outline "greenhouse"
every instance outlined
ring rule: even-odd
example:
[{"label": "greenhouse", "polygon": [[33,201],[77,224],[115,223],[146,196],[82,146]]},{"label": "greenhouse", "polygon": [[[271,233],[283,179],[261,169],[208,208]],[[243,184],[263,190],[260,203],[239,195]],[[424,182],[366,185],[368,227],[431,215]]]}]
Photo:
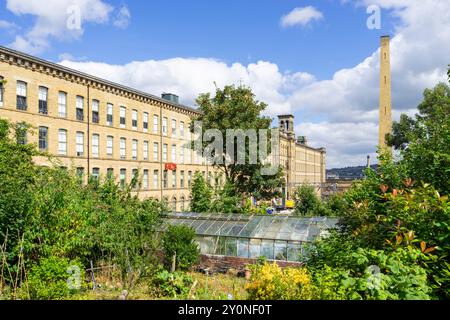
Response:
[{"label": "greenhouse", "polygon": [[249,215],[225,214],[208,215],[196,213],[172,213],[165,218],[165,228],[169,224],[175,225],[182,224],[192,227],[196,232],[201,254],[254,258],[265,257],[271,260],[299,261],[303,253],[305,243],[310,243],[327,234],[329,229],[336,226],[338,219],[325,217],[301,217]]}]

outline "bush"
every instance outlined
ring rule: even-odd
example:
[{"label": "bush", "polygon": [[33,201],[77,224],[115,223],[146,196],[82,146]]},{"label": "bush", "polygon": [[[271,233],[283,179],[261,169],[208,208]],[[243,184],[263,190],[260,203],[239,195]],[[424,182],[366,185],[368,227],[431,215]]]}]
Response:
[{"label": "bush", "polygon": [[195,241],[195,231],[190,227],[183,225],[169,225],[169,226],[163,237],[163,245],[166,263],[169,267],[172,263],[173,256],[176,254],[176,269],[180,269],[184,270],[189,268],[198,261],[199,253],[199,249],[197,244]]},{"label": "bush", "polygon": [[288,268],[282,269],[275,263],[271,264],[265,263],[251,266],[251,273],[252,271],[250,282],[246,287],[250,300],[310,300],[313,296],[313,288],[310,276],[307,270],[303,268]]},{"label": "bush", "polygon": [[[75,288],[78,286],[76,283],[78,280],[80,285],[83,286],[84,276],[84,271],[78,263],[63,258],[53,257],[41,259],[40,264],[34,266],[28,276],[28,289],[30,294],[30,298],[36,300],[54,300],[63,299],[78,291],[81,287]],[[75,287],[70,288],[69,283],[71,277],[75,277],[75,283]],[[79,268],[80,272],[78,275],[70,272],[70,268]]]},{"label": "bush", "polygon": [[348,257],[348,261],[334,267],[326,265],[321,269],[315,269],[313,276],[316,296],[318,299],[333,300],[349,299],[354,300],[430,300],[431,289],[428,285],[426,270],[419,265],[420,260],[426,259],[419,250],[410,247],[396,250],[392,252],[386,252],[379,250],[369,250],[360,248],[354,253]]},{"label": "bush", "polygon": [[295,210],[295,215],[312,215],[317,208],[322,205],[315,191],[314,187],[306,185],[301,185],[297,190],[295,196],[296,203]]},{"label": "bush", "polygon": [[161,270],[155,275],[153,279],[152,284],[160,293],[163,296],[176,298],[177,297],[181,298],[186,296],[188,294],[193,283],[192,277],[182,272],[177,272],[171,273],[166,270]]}]

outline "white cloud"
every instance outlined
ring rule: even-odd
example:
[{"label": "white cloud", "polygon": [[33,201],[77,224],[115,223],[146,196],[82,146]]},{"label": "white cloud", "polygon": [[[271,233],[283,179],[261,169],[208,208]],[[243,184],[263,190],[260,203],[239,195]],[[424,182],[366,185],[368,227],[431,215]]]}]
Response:
[{"label": "white cloud", "polygon": [[323,19],[323,14],[315,8],[311,6],[301,7],[293,9],[291,12],[281,18],[281,25],[284,27],[290,27],[298,25],[302,26],[306,26],[311,22],[315,20],[319,20]]},{"label": "white cloud", "polygon": [[15,32],[15,31],[20,28],[14,23],[4,20],[0,20],[0,29],[4,29],[11,33]]},{"label": "white cloud", "polygon": [[[296,123],[303,123],[297,127],[297,134],[308,136],[311,145],[327,148],[328,167],[363,164],[366,156],[375,152],[378,136],[377,130],[379,83],[379,51],[376,51],[354,67],[337,71],[331,79],[318,81],[310,74],[305,72],[287,73],[281,72],[276,64],[266,61],[261,61],[247,65],[236,63],[230,65],[214,59],[200,58],[177,58],[165,60],[134,61],[124,65],[111,65],[102,63],[62,61],[64,65],[90,73],[152,93],[173,92],[179,94],[183,103],[191,105],[200,92],[214,92],[214,81],[219,86],[241,82],[252,87],[258,99],[270,104],[267,113],[272,116],[282,113],[292,112],[297,116]],[[372,0],[366,3],[382,5],[382,19],[387,19],[387,9],[398,19],[395,34],[391,39],[394,119],[398,119],[401,112],[413,114],[422,98],[423,89],[435,86],[439,81],[445,81],[450,49],[450,37],[447,30],[450,30],[450,2],[437,0],[408,1],[397,0],[391,1]],[[373,37],[373,41],[379,41],[374,32],[369,30],[367,35]]]},{"label": "white cloud", "polygon": [[115,27],[119,28],[120,29],[125,29],[129,26],[131,17],[131,14],[127,6],[123,5],[125,6],[122,6],[117,14],[113,23]]},{"label": "white cloud", "polygon": [[[60,40],[70,40],[79,39],[83,33],[83,23],[106,23],[113,8],[112,6],[100,0],[45,0],[45,3],[41,0],[7,0],[7,9],[17,15],[31,15],[36,17],[36,21],[32,28],[22,35],[17,35],[15,41],[9,45],[19,50],[34,54],[40,53],[49,47],[51,37]],[[68,21],[72,19],[79,11],[80,15],[80,27],[68,28]]]}]

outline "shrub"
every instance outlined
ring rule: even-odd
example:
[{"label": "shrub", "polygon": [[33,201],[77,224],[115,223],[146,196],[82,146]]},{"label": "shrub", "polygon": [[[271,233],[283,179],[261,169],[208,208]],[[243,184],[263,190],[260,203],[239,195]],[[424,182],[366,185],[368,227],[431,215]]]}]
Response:
[{"label": "shrub", "polygon": [[310,300],[313,296],[313,288],[310,276],[307,270],[303,268],[288,268],[282,269],[275,263],[271,264],[265,263],[251,266],[251,273],[252,271],[250,282],[246,287],[250,300]]},{"label": "shrub", "polygon": [[203,176],[198,171],[194,176],[191,189],[191,197],[192,195],[191,204],[191,209],[192,211],[201,213],[208,212],[211,208],[212,199],[212,195],[213,191],[211,187],[206,181]]},{"label": "shrub", "polygon": [[177,272],[171,273],[166,270],[162,270],[155,274],[153,279],[152,284],[158,290],[162,296],[171,297],[184,297],[188,294],[193,283],[192,277],[182,272]]},{"label": "shrub", "polygon": [[317,196],[315,189],[311,186],[305,185],[301,185],[296,192],[295,199],[296,200],[295,213],[297,215],[308,215],[313,214],[314,210],[321,205],[321,203]]},{"label": "shrub", "polygon": [[[39,264],[34,266],[28,276],[28,288],[31,299],[40,300],[57,300],[66,298],[77,291],[80,288],[69,288],[68,281],[71,276],[70,267],[80,268],[79,279],[81,285],[83,284],[84,278],[84,271],[78,263],[63,258],[53,257],[41,259]],[[73,274],[76,278],[79,275]]]},{"label": "shrub", "polygon": [[163,246],[167,265],[171,265],[172,263],[173,256],[176,255],[176,269],[180,269],[184,270],[189,268],[198,261],[199,253],[199,249],[197,244],[195,241],[195,231],[190,227],[183,225],[169,225],[163,237]]},{"label": "shrub", "polygon": [[315,269],[313,276],[316,294],[318,299],[388,300],[430,300],[431,289],[428,285],[426,270],[420,266],[419,261],[425,258],[419,250],[410,247],[398,249],[392,252],[386,252],[379,250],[371,250],[359,248],[356,252],[348,257],[349,261],[333,268],[326,265],[321,269]]}]

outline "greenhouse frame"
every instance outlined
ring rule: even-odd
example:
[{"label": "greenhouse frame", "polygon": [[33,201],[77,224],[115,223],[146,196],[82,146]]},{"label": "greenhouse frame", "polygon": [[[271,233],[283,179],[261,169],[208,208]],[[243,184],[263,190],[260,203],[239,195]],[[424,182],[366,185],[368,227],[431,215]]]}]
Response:
[{"label": "greenhouse frame", "polygon": [[227,214],[212,214],[208,215],[196,213],[173,213],[165,217],[164,230],[169,225],[187,225],[195,230],[201,254],[247,258],[257,258],[264,257],[270,260],[295,261],[300,261],[304,251],[305,244],[310,243],[328,234],[328,230],[336,227],[339,219],[324,217],[303,217],[251,215]]}]

